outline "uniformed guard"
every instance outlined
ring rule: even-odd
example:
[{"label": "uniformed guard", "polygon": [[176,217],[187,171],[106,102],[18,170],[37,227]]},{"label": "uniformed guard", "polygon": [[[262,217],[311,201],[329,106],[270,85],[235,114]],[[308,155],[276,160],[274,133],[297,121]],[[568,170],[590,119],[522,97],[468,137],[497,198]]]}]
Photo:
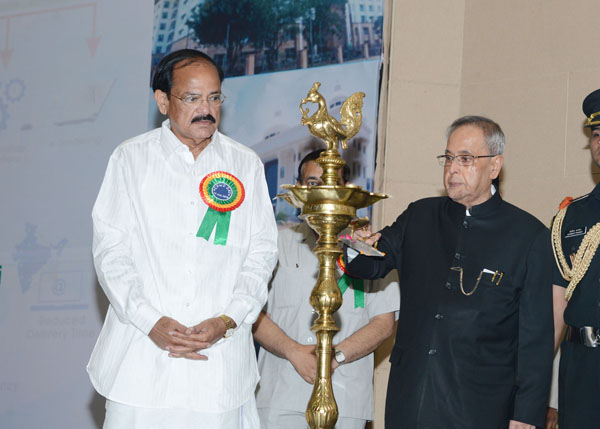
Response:
[{"label": "uniformed guard", "polygon": [[[553,278],[555,286],[555,324],[558,339],[566,323],[567,327],[561,347],[562,353],[559,374],[559,429],[599,428],[600,422],[600,255],[596,255],[600,239],[600,183],[588,195],[575,199],[565,199],[553,223],[552,230],[552,243],[556,261]],[[593,162],[600,167],[600,89],[588,95],[583,102],[583,110],[587,118],[585,127],[591,128],[590,151]]]}]

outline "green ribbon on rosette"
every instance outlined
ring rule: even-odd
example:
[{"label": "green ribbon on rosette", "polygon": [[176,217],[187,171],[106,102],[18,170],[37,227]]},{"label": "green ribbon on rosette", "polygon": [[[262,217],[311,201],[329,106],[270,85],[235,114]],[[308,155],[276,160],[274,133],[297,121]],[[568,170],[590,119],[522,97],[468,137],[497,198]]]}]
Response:
[{"label": "green ribbon on rosette", "polygon": [[354,308],[365,308],[364,287],[364,283],[363,279],[353,277],[348,274],[346,270],[344,261],[342,255],[340,255],[336,262],[338,266],[343,273],[337,283],[340,289],[342,296],[351,284],[354,291]]},{"label": "green ribbon on rosette", "polygon": [[225,246],[227,242],[231,216],[231,212],[239,207],[242,203],[245,197],[245,191],[242,183],[232,174],[222,171],[216,171],[205,176],[202,180],[199,187],[200,194],[203,200],[208,206],[207,211],[203,219],[196,235],[208,241],[213,230],[215,230],[214,244]]},{"label": "green ribbon on rosette", "polygon": [[227,241],[231,214],[230,212],[218,212],[209,207],[204,217],[196,235],[198,237],[204,238],[208,241],[213,229],[216,227],[214,242],[215,245],[221,245],[225,246]]},{"label": "green ribbon on rosette", "polygon": [[343,274],[338,281],[338,285],[340,289],[342,296],[351,284],[354,290],[354,308],[365,307],[364,298],[364,283],[363,279],[353,278],[346,274]]}]

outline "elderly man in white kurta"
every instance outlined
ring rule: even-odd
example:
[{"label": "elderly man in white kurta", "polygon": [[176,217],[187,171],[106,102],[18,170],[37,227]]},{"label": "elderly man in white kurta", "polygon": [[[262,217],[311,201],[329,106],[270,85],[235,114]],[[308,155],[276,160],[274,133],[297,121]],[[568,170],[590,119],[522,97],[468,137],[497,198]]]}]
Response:
[{"label": "elderly man in white kurta", "polygon": [[261,161],[254,152],[217,131],[223,97],[221,90],[222,73],[210,58],[198,51],[184,50],[167,55],[159,64],[153,82],[156,101],[161,112],[170,118],[159,128],[124,142],[112,154],[93,213],[94,229],[93,254],[99,281],[110,302],[108,314],[88,366],[91,381],[98,392],[107,398],[105,428],[259,428],[254,396],[258,373],[250,329],[266,300],[267,284],[276,260],[276,229]]}]

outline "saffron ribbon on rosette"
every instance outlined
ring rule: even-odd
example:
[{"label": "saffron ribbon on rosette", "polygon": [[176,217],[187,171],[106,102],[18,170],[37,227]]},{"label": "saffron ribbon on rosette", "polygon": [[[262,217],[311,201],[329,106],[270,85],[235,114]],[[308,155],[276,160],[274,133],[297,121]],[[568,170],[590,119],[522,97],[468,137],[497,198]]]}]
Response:
[{"label": "saffron ribbon on rosette", "polygon": [[363,279],[353,277],[348,274],[343,259],[341,254],[336,261],[337,265],[343,273],[338,281],[338,285],[340,289],[342,296],[351,284],[354,290],[354,308],[365,307],[364,296],[364,283]]},{"label": "saffron ribbon on rosette", "polygon": [[202,200],[209,206],[196,235],[208,241],[213,230],[215,230],[214,244],[225,246],[227,242],[231,216],[231,212],[239,207],[245,199],[245,191],[242,182],[233,175],[224,171],[216,171],[205,176],[200,183],[199,190]]}]

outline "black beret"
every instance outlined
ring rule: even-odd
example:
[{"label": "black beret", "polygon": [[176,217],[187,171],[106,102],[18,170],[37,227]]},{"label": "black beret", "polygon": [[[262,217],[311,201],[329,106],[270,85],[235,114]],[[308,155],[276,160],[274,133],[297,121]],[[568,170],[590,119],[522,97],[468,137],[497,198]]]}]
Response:
[{"label": "black beret", "polygon": [[587,118],[585,127],[597,128],[596,127],[600,126],[600,89],[598,89],[589,94],[584,100],[582,106],[583,111]]}]

